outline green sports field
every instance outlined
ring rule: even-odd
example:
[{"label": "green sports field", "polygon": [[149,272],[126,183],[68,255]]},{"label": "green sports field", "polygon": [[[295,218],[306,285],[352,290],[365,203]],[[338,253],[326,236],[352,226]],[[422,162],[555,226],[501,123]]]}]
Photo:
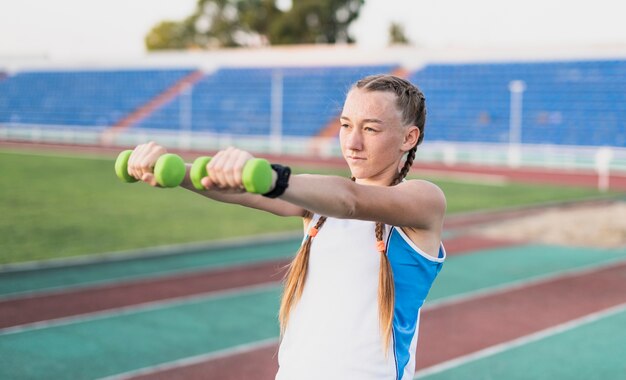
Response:
[{"label": "green sports field", "polygon": [[[216,203],[182,189],[155,189],[143,184],[123,184],[114,176],[112,157],[0,150],[0,234],[3,243],[0,264],[93,254],[94,260],[60,262],[55,265],[0,266],[0,379],[74,379],[273,379],[277,369],[278,329],[276,314],[280,297],[282,272],[300,243],[297,234],[189,247],[164,245],[300,230],[299,218],[280,218],[240,207]],[[462,213],[601,197],[596,191],[586,188],[470,181],[428,177],[447,193],[450,227],[444,240],[448,254],[443,271],[432,289],[420,318],[420,343],[417,354],[417,379],[624,379],[623,323],[626,319],[626,248],[572,247],[525,241],[492,241],[474,236],[456,222],[485,223],[485,219],[506,221],[515,218],[516,212]],[[94,254],[155,246],[137,255],[119,254],[107,259]],[[347,172],[325,171],[330,174],[346,176]],[[296,168],[300,172],[313,172],[313,168]]]},{"label": "green sports field", "polygon": [[[299,218],[282,218],[237,206],[217,203],[182,189],[155,189],[143,184],[124,184],[115,177],[113,169],[114,157],[101,157],[75,153],[63,155],[40,152],[0,150],[0,208],[2,216],[0,220],[0,235],[3,241],[0,264],[83,255],[173,244],[204,241],[285,231],[296,231],[302,227]],[[504,184],[472,183],[429,177],[447,193],[449,214],[454,213],[596,197],[600,195],[596,190],[585,188],[508,183]],[[326,171],[330,174],[348,176],[346,171]],[[295,168],[295,172],[314,172],[309,168]]]}]

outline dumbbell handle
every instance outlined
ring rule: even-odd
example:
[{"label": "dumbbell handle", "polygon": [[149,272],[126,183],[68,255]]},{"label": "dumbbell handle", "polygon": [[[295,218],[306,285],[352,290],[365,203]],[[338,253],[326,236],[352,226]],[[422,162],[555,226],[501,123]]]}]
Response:
[{"label": "dumbbell handle", "polygon": [[[173,154],[164,154],[156,161],[154,169],[154,174],[157,181],[162,187],[178,187],[183,180],[186,172],[184,160],[180,156]],[[123,181],[129,183],[137,182],[139,180],[128,173],[128,161],[133,150],[127,150],[120,153],[117,158],[115,164],[115,171],[117,176]]]},{"label": "dumbbell handle", "polygon": [[[247,192],[259,194],[264,194],[269,192],[272,186],[272,170],[270,163],[264,159],[255,158],[248,161],[243,168],[242,177],[243,185]],[[190,170],[190,178],[194,187],[198,190],[205,190],[200,180],[208,175],[207,166],[212,157],[205,156],[196,158]]]}]

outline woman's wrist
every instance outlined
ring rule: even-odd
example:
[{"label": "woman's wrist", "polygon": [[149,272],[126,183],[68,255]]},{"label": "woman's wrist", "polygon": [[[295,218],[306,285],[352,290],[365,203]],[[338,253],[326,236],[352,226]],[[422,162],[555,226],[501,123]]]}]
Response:
[{"label": "woman's wrist", "polygon": [[267,193],[263,194],[263,196],[271,198],[276,198],[283,194],[287,188],[289,184],[289,179],[291,174],[291,170],[288,166],[284,166],[276,164],[271,164],[272,169],[271,173],[272,177],[271,182],[272,185],[270,189]]}]

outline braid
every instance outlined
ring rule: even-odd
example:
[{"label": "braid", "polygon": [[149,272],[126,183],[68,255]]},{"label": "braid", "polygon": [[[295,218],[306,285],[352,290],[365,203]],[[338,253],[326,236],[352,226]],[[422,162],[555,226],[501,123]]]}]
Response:
[{"label": "braid", "polygon": [[[390,186],[398,185],[408,174],[415,158],[417,146],[423,141],[426,115],[425,97],[419,89],[406,80],[388,75],[374,75],[358,81],[354,86],[369,91],[389,91],[396,94],[396,105],[402,112],[402,124],[406,126],[413,125],[418,127],[420,134],[416,143],[408,152],[404,165],[390,184]],[[386,250],[384,239],[385,225],[378,221],[375,225],[375,233],[377,244],[377,248],[380,253],[380,262],[378,296],[379,319],[385,355],[388,353],[391,340],[394,311],[395,290],[391,265]],[[281,302],[279,317],[281,329],[281,335],[284,333],[292,306],[300,299],[304,288],[312,239],[324,224],[327,218],[322,215],[313,228],[311,228],[300,249],[291,264],[285,278],[285,286]],[[351,178],[352,182],[356,180],[355,176]]]},{"label": "braid", "polygon": [[402,168],[392,183],[392,186],[399,184],[408,174],[412,165],[414,161],[417,148],[416,144],[412,149],[408,151],[407,157],[404,164]]},{"label": "braid", "polygon": [[425,98],[424,94],[420,91],[417,92],[417,93],[419,100],[418,110],[418,114],[419,116],[417,120],[421,124],[422,128],[420,128],[420,135],[417,142],[416,146],[422,143],[423,139],[424,139],[426,114],[427,114]]},{"label": "braid", "polygon": [[[384,224],[378,221],[375,226],[375,234],[380,253],[379,287],[378,288],[379,318],[383,338],[384,352],[387,354],[390,342],[393,317],[395,294],[395,288],[393,280],[393,274],[390,262],[386,253],[386,249],[383,236],[384,230]],[[394,186],[400,183],[407,175],[413,163],[417,147],[417,143],[408,153],[405,163],[390,185]]]},{"label": "braid", "polygon": [[313,228],[309,232],[294,259],[288,267],[288,270],[285,276],[285,286],[283,292],[279,313],[280,330],[282,335],[285,331],[293,305],[298,302],[302,295],[304,288],[310,254],[312,239],[323,225],[327,219],[325,216],[321,216]]}]

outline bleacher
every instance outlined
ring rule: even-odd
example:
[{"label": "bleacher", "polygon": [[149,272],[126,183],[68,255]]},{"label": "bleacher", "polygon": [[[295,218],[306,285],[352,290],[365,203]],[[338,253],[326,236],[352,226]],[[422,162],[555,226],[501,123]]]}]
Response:
[{"label": "bleacher", "polygon": [[[269,135],[272,121],[272,83],[279,83],[282,88],[282,111],[281,115],[283,135],[290,136],[314,136],[332,119],[337,117],[341,109],[345,95],[352,83],[364,76],[377,73],[390,73],[395,66],[382,66],[314,67],[280,68],[223,68],[206,76],[193,87],[191,96],[183,94],[169,104],[138,124],[137,127],[151,129],[189,128],[193,131],[220,133],[227,133],[237,135]],[[185,112],[191,113],[189,126],[184,126]]]},{"label": "bleacher", "polygon": [[[510,81],[523,80],[527,88],[523,94],[522,143],[626,147],[626,60],[583,61],[451,64],[447,63],[430,64],[410,73],[409,79],[420,86],[427,98],[428,112],[426,135],[429,141],[508,143],[509,139]],[[127,126],[134,130],[183,130],[240,135],[268,136],[273,120],[281,122],[283,136],[315,136],[332,120],[338,116],[349,86],[363,76],[375,73],[390,73],[397,67],[393,65],[369,66],[235,68],[226,66],[206,75],[192,85],[190,93],[183,91],[169,101],[149,109],[147,116],[135,120]],[[0,80],[0,124],[14,126],[35,124],[40,126],[111,127],[138,110],[196,69],[162,69],[79,71],[21,71]],[[272,115],[272,84],[281,83],[282,113]]]},{"label": "bleacher", "polygon": [[523,96],[522,131],[521,143],[604,146],[626,146],[626,61],[608,61],[573,61],[533,63],[433,64],[411,74],[410,79],[419,85],[427,95],[429,111],[427,135],[430,140],[457,141],[509,142],[509,123],[510,101],[509,83],[514,80],[523,80],[526,86]]},{"label": "bleacher", "polygon": [[0,82],[0,123],[77,126],[86,127],[106,127],[114,125],[120,120],[156,96],[193,71],[180,69],[172,70],[119,70],[97,71],[42,71],[20,72]]}]

